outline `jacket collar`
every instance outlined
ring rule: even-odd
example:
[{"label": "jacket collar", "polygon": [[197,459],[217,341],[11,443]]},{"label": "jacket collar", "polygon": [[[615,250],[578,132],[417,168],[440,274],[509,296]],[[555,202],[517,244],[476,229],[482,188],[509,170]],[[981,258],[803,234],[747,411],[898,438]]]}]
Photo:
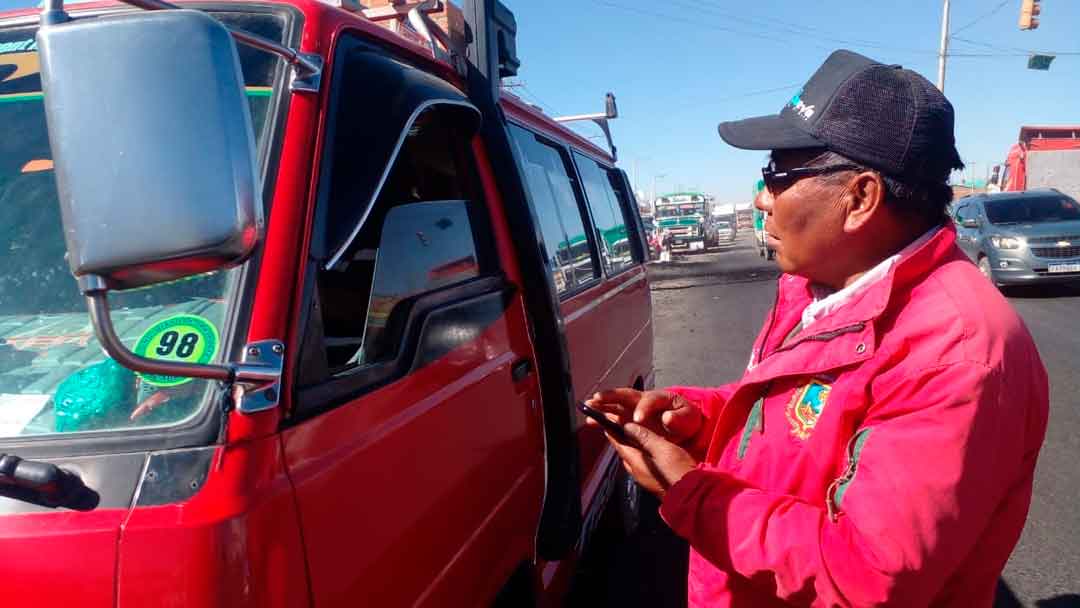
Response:
[{"label": "jacket collar", "polygon": [[[954,226],[946,225],[939,229],[928,239],[900,257],[880,279],[853,294],[847,303],[830,315],[813,324],[806,332],[816,334],[833,332],[838,329],[862,322],[872,321],[880,317],[888,305],[893,293],[904,289],[949,257],[955,248],[956,233]],[[809,280],[784,274],[780,282],[781,295],[779,299],[786,306],[799,306],[801,310],[813,302],[813,295]]]},{"label": "jacket collar", "polygon": [[[791,331],[796,324],[803,308],[813,300],[810,285],[806,279],[788,274],[781,277],[770,329],[762,337],[758,347],[764,353],[760,361],[756,357],[742,379],[743,386],[753,385],[784,376],[822,373],[872,358],[877,346],[875,320],[884,313],[894,293],[907,289],[935,268],[958,254],[955,245],[956,234],[954,227],[946,226],[892,266],[884,277],[857,294],[843,307],[805,330],[792,332],[786,342],[781,342],[780,335]],[[804,343],[830,344],[828,348],[804,350]]]}]

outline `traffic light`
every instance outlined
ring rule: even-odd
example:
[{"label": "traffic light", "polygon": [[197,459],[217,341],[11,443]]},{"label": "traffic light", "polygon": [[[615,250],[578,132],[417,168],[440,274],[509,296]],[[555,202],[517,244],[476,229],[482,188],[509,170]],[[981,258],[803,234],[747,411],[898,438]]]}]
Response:
[{"label": "traffic light", "polygon": [[1032,30],[1037,28],[1039,24],[1037,16],[1041,13],[1040,0],[1022,0],[1021,10],[1019,20],[1019,29],[1024,30]]}]

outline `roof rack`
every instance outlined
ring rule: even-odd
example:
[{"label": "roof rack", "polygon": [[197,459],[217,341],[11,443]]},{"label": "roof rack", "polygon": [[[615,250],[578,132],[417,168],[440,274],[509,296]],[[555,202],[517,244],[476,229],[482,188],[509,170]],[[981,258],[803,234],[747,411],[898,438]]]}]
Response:
[{"label": "roof rack", "polygon": [[556,122],[563,123],[586,120],[591,121],[598,125],[605,134],[611,154],[613,160],[618,160],[616,146],[614,145],[608,122],[610,120],[619,117],[614,94],[608,91],[605,96],[605,112],[601,113],[574,115],[553,118]]},{"label": "roof rack", "polygon": [[366,8],[358,4],[358,0],[322,0],[329,3],[362,15],[369,20],[375,22],[395,20],[394,31],[400,34],[406,33],[399,27],[406,26],[428,45],[435,59],[448,61],[460,75],[465,75],[467,68],[465,62],[465,45],[458,41],[431,18],[431,14],[445,12],[449,20],[451,9],[449,4],[443,0],[426,0],[418,1],[394,0],[388,5]]}]

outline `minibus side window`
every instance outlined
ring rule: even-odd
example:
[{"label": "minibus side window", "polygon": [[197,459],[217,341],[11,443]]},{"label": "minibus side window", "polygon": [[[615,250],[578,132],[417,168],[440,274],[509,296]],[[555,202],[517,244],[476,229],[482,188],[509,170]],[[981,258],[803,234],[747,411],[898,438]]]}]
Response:
[{"label": "minibus side window", "polygon": [[600,276],[599,266],[587,232],[581,201],[575,189],[569,159],[560,150],[524,128],[511,124],[510,131],[520,150],[525,178],[538,217],[553,281],[560,297],[566,298],[598,280]]},{"label": "minibus side window", "polygon": [[633,266],[635,262],[632,254],[626,220],[620,209],[620,204],[604,168],[595,161],[575,151],[575,161],[582,179],[592,215],[605,269],[609,275],[615,275]]}]

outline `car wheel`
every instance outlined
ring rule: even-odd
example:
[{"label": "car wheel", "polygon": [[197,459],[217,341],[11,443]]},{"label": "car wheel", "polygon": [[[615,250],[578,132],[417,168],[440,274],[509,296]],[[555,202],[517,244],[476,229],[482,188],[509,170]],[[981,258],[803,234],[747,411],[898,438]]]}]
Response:
[{"label": "car wheel", "polygon": [[980,271],[990,282],[996,285],[997,284],[995,280],[989,258],[984,256],[979,258],[977,264]]}]

